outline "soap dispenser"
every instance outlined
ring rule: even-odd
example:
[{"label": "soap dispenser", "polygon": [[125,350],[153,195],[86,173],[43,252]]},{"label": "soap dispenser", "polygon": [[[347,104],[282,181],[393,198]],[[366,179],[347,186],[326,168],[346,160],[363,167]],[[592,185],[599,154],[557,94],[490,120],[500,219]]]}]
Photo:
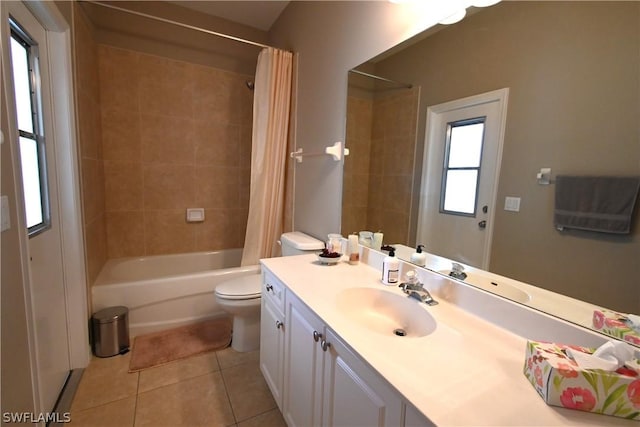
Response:
[{"label": "soap dispenser", "polygon": [[427,266],[426,265],[426,255],[423,251],[424,245],[419,245],[416,247],[416,251],[412,254],[410,258],[410,262],[414,264],[423,267]]},{"label": "soap dispenser", "polygon": [[395,251],[391,250],[388,256],[384,258],[383,262],[382,277],[382,283],[386,285],[394,285],[398,283],[399,269],[399,260],[395,256]]}]

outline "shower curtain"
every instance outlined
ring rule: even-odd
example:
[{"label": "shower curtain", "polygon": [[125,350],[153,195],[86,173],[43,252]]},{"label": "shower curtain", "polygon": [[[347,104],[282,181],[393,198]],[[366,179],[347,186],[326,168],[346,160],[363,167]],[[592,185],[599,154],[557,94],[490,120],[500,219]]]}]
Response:
[{"label": "shower curtain", "polygon": [[250,197],[248,219],[241,265],[256,265],[260,259],[279,255],[278,241],[283,229],[285,205],[285,171],[287,156],[287,147],[291,102],[293,53],[273,48],[264,48],[259,55],[256,72],[254,95]]}]

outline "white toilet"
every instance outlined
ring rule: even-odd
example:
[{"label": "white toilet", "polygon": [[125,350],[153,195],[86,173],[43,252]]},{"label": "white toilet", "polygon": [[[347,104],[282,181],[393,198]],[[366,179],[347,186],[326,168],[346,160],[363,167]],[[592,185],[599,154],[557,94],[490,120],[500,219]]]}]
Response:
[{"label": "white toilet", "polygon": [[[215,288],[215,297],[217,302],[225,312],[230,313],[233,317],[232,348],[239,352],[253,351],[259,349],[260,339],[260,314],[262,274],[252,274],[223,282]],[[281,236],[282,255],[287,256],[318,252],[324,248],[325,243],[301,232],[288,232]]]}]

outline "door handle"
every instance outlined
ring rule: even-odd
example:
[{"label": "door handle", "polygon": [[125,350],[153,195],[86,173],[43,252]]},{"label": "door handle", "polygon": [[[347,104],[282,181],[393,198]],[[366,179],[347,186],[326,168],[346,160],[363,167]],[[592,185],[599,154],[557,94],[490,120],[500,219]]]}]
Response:
[{"label": "door handle", "polygon": [[485,229],[487,224],[486,220],[483,220],[479,222],[478,225],[480,229]]}]

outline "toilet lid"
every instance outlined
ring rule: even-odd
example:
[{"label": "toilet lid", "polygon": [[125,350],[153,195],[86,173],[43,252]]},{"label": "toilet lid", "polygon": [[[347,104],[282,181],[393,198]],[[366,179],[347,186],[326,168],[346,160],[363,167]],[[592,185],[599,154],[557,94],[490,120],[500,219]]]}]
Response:
[{"label": "toilet lid", "polygon": [[215,293],[216,295],[226,299],[248,299],[259,298],[261,295],[261,288],[262,276],[259,274],[251,274],[226,281],[216,286]]}]

